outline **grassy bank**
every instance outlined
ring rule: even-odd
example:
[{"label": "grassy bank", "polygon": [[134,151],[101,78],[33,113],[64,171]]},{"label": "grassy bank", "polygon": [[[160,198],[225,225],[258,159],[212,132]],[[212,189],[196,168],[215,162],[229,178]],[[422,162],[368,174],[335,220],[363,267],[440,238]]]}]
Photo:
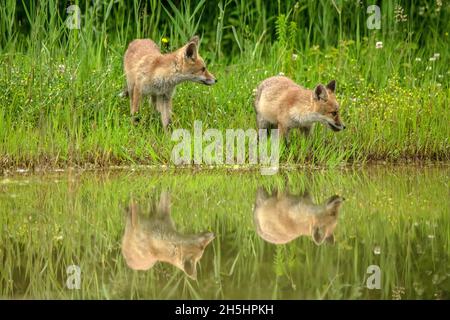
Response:
[{"label": "grassy bank", "polygon": [[[162,130],[157,112],[146,104],[141,106],[141,124],[135,127],[130,124],[128,100],[117,97],[125,82],[122,70],[122,57],[128,42],[136,37],[151,37],[160,43],[163,36],[170,40],[163,50],[175,49],[194,33],[202,35],[201,54],[208,63],[208,67],[220,81],[212,88],[186,82],[177,89],[174,104],[173,128],[186,128],[192,132],[194,120],[202,120],[204,129],[256,128],[252,91],[262,79],[282,72],[309,88],[336,78],[338,83],[337,93],[342,107],[342,117],[348,129],[336,134],[325,128],[318,127],[312,138],[307,140],[295,134],[289,148],[283,148],[280,159],[282,163],[323,165],[330,166],[347,163],[363,163],[373,160],[399,161],[410,160],[450,160],[449,70],[449,4],[440,5],[433,1],[403,7],[403,14],[398,9],[402,2],[386,1],[381,5],[382,25],[381,30],[369,30],[366,26],[366,4],[359,5],[341,1],[329,2],[304,1],[269,5],[258,1],[248,4],[239,1],[212,3],[191,3],[184,1],[173,6],[151,1],[144,5],[137,1],[104,1],[85,7],[81,4],[81,30],[70,30],[65,25],[67,3],[48,0],[29,7],[15,2],[4,0],[0,12],[1,29],[0,74],[0,168],[46,166],[54,167],[96,165],[169,164],[174,141]],[[378,41],[383,43],[382,48],[375,48]]]}]

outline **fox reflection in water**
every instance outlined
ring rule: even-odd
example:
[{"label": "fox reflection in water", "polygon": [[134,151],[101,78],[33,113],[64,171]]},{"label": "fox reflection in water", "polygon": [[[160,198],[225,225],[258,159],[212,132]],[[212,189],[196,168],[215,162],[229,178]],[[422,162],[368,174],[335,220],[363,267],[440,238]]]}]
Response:
[{"label": "fox reflection in water", "polygon": [[157,261],[161,261],[169,263],[184,271],[191,279],[196,279],[197,275],[196,265],[201,258],[206,247],[214,238],[214,233],[206,232],[195,234],[182,234],[176,231],[175,227],[170,214],[170,196],[168,192],[163,192],[160,197],[159,204],[150,212],[150,216],[145,216],[141,213],[138,205],[132,200],[128,208],[126,225],[122,243],[122,253],[128,266],[135,270],[147,270],[153,267]]},{"label": "fox reflection in water", "polygon": [[311,236],[314,242],[319,245],[325,242],[330,243],[334,243],[334,231],[336,227],[340,208],[344,198],[336,195],[332,196],[322,204],[315,204],[312,199],[310,194],[306,192],[302,195],[294,195],[287,192],[280,192],[276,191],[271,195],[264,189],[260,187],[257,192],[254,210],[254,221],[258,235],[266,241],[276,244],[285,244],[303,235]]}]

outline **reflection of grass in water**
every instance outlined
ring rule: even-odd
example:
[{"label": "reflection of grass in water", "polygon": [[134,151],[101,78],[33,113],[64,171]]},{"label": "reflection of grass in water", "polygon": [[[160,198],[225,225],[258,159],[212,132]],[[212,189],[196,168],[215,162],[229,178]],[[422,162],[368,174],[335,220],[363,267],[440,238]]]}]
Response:
[{"label": "reflection of grass in water", "polygon": [[[0,254],[2,265],[0,279],[1,297],[68,298],[331,298],[449,298],[449,262],[450,234],[448,189],[449,169],[401,169],[392,171],[379,168],[368,171],[343,172],[339,171],[321,171],[264,177],[248,174],[242,176],[201,173],[193,176],[181,174],[172,175],[128,173],[119,174],[113,173],[58,176],[60,183],[54,183],[55,177],[28,177],[30,183],[21,185],[11,178],[8,183],[0,184],[2,208],[0,219],[2,227]],[[166,187],[172,192],[172,216],[180,232],[213,231],[217,237],[205,251],[198,267],[198,282],[189,280],[183,272],[168,264],[158,263],[148,272],[134,272],[127,267],[121,254],[120,246],[124,225],[124,208],[132,193],[144,207],[159,196],[159,192]],[[269,189],[283,189],[287,178],[291,194],[297,194],[308,189],[317,203],[337,193],[346,197],[335,233],[337,244],[316,246],[309,237],[301,237],[286,245],[274,246],[258,238],[253,225],[252,208],[257,186],[263,185]],[[78,263],[82,270],[82,290],[72,291],[65,288],[66,266]],[[367,266],[379,265],[382,271],[382,289],[371,291],[365,288]],[[380,248],[380,255],[373,253],[376,247]],[[18,194],[12,199],[9,194]]]}]

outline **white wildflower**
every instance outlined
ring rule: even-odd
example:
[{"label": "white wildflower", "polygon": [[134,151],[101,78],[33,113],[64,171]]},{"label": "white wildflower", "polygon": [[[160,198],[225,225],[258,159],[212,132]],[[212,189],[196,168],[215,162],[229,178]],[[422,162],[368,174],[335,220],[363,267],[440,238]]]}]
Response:
[{"label": "white wildflower", "polygon": [[381,250],[380,246],[375,246],[374,250],[374,254],[376,255],[380,255],[381,251]]},{"label": "white wildflower", "polygon": [[383,42],[379,41],[375,43],[377,44],[375,45],[376,49],[380,49],[383,48]]},{"label": "white wildflower", "polygon": [[404,13],[404,9],[399,5],[397,5],[394,10],[395,18],[396,22],[406,22],[407,20],[407,14]]},{"label": "white wildflower", "polygon": [[419,6],[418,13],[421,17],[422,16],[425,14],[425,7],[421,6],[420,8]]}]

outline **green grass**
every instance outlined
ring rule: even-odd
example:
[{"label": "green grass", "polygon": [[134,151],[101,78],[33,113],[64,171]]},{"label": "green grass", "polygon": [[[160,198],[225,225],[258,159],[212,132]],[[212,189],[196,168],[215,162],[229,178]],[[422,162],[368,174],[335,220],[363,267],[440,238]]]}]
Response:
[{"label": "green grass", "polygon": [[[49,0],[25,6],[20,2],[2,0],[0,15],[0,168],[132,165],[137,164],[170,165],[170,154],[174,144],[162,130],[158,113],[146,104],[141,106],[141,124],[137,127],[131,126],[128,100],[117,97],[125,83],[122,68],[122,58],[128,42],[137,37],[150,37],[159,43],[163,36],[170,38],[165,50],[174,49],[196,33],[202,36],[200,53],[207,60],[209,68],[220,81],[211,88],[187,82],[178,88],[174,100],[173,128],[193,129],[193,120],[201,120],[205,129],[255,128],[252,91],[263,78],[283,72],[299,83],[310,88],[335,78],[338,84],[337,92],[347,130],[337,134],[319,126],[312,138],[307,140],[295,135],[292,144],[281,153],[281,162],[287,164],[332,166],[381,160],[385,161],[450,160],[449,70],[449,3],[440,7],[433,1],[410,4],[392,1],[382,1],[382,30],[368,30],[365,25],[367,17],[366,6],[347,1],[306,1],[265,4],[261,1],[181,2],[181,7],[169,4],[164,7],[156,1],[107,1],[81,5],[82,30],[70,30],[64,25],[66,3]],[[395,21],[396,4],[403,6],[408,21]],[[375,49],[376,41],[383,41],[383,49]],[[436,53],[441,54],[435,62],[429,60]]]},{"label": "green grass", "polygon": [[[376,167],[369,170],[315,170],[265,177],[255,174],[220,174],[212,172],[193,175],[174,172],[163,174],[159,171],[84,173],[75,171],[42,175],[11,176],[0,180],[0,224],[2,228],[0,235],[0,298],[153,299],[303,299],[448,299],[450,292],[450,223],[448,211],[449,168]],[[174,266],[160,262],[148,271],[132,271],[127,265],[120,249],[125,223],[125,209],[131,197],[144,209],[159,199],[161,190],[168,190],[172,196],[172,217],[180,233],[213,231],[217,238],[207,247],[198,267],[198,281],[192,280]],[[315,202],[320,203],[336,193],[346,198],[340,211],[335,232],[335,244],[315,245],[310,236],[301,236],[288,244],[276,245],[266,242],[256,233],[253,217],[256,189],[262,186],[269,190],[288,190],[297,196],[308,190]],[[66,268],[73,264],[81,266],[81,290],[66,289]],[[371,264],[381,267],[381,290],[366,289],[367,269]]]}]

